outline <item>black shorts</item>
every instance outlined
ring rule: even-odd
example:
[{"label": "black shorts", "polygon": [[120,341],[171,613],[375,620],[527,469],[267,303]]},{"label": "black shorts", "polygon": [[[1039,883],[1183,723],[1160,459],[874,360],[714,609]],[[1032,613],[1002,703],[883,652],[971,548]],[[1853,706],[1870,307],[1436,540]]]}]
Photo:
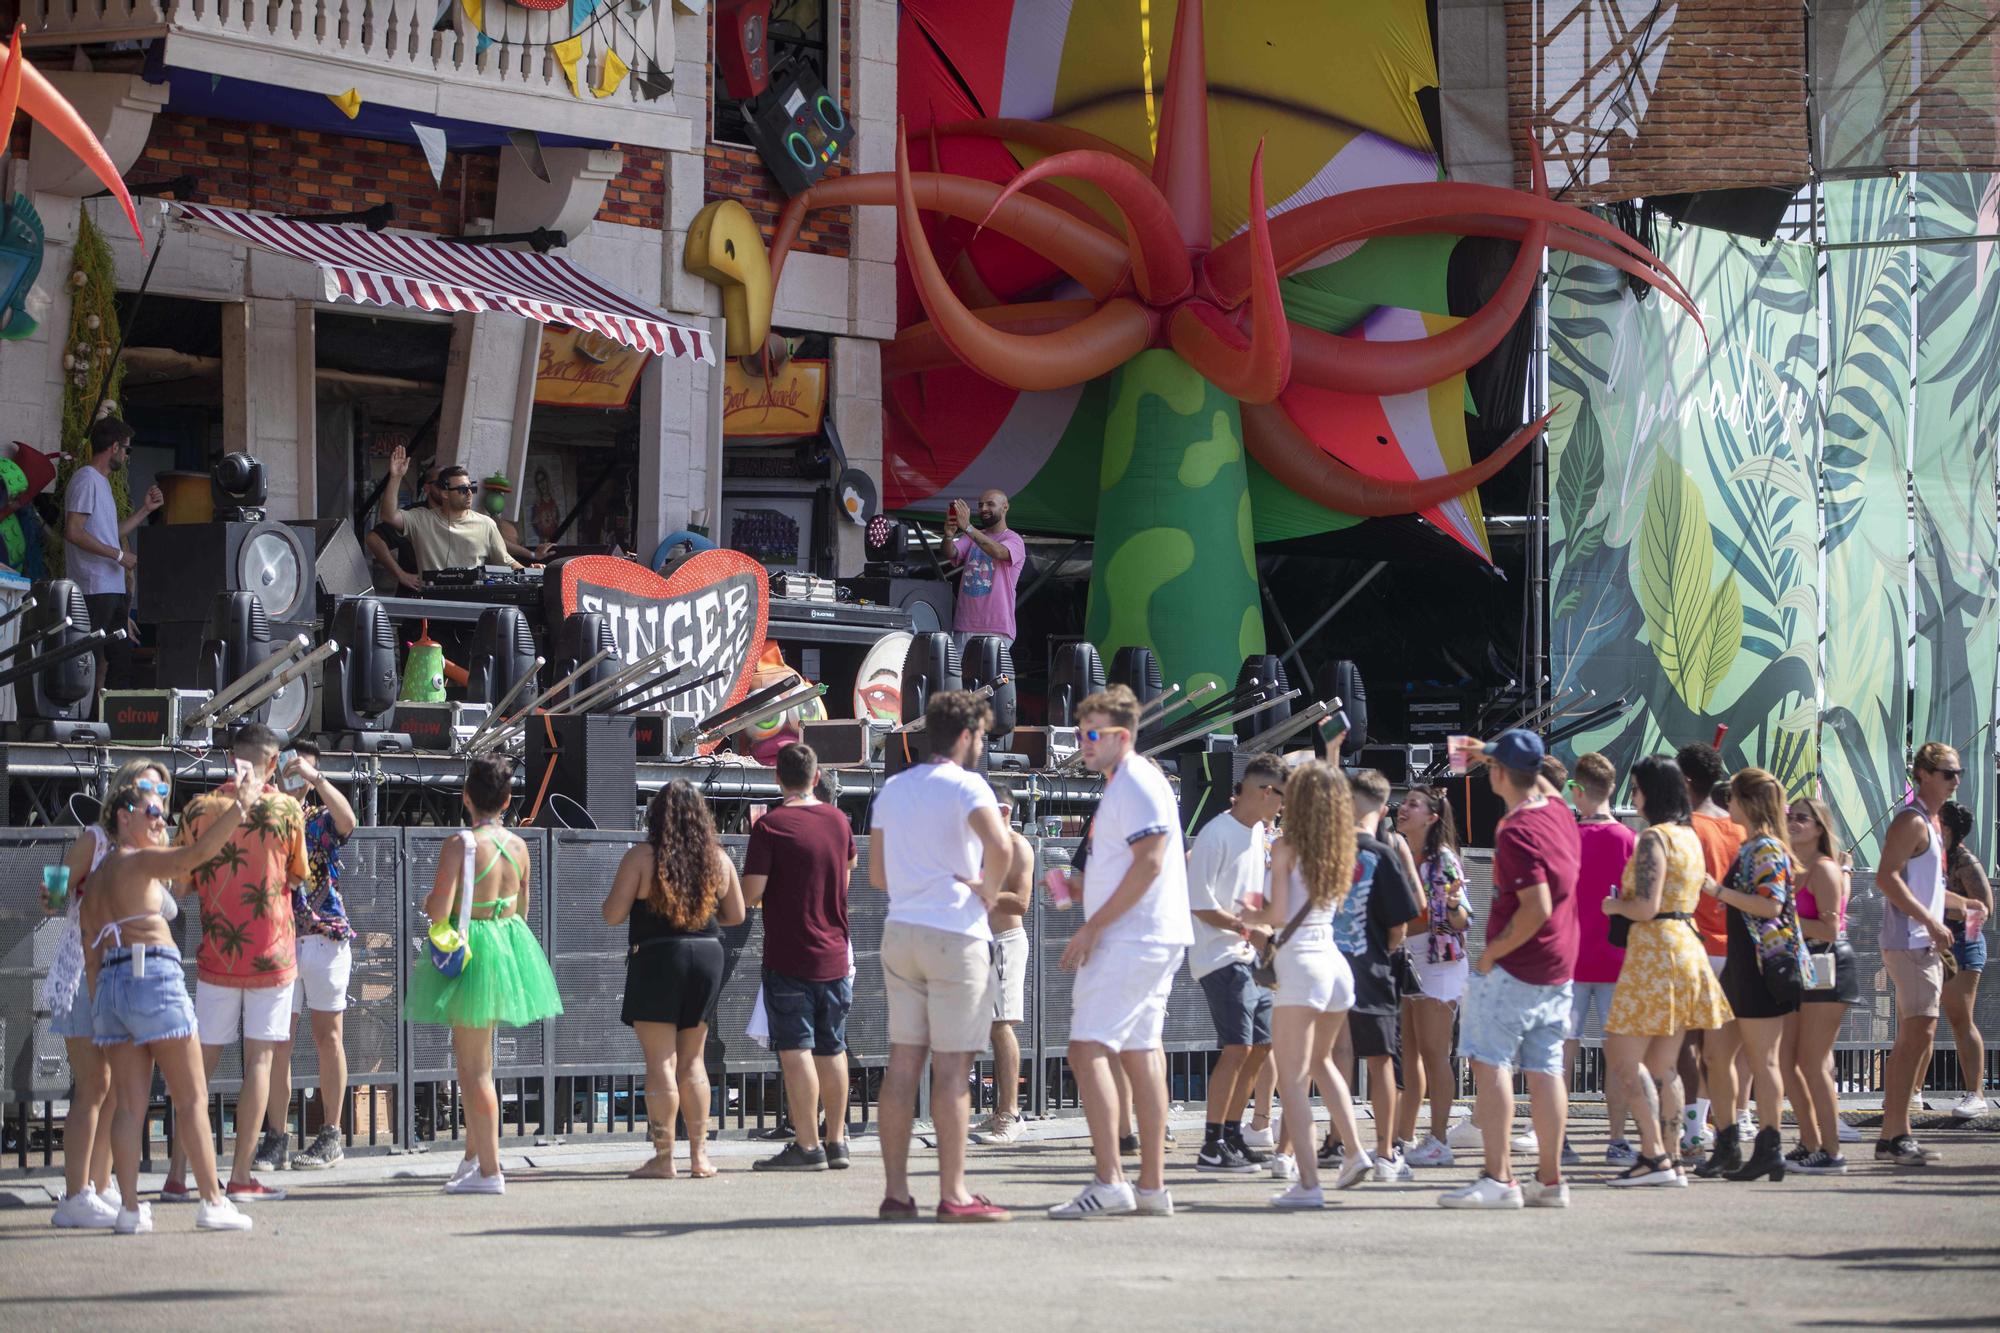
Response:
[{"label": "black shorts", "polygon": [[1391,1059],[1398,1087],[1402,1081],[1402,1063],[1400,1045],[1400,1014],[1394,1011],[1385,1014],[1367,1013],[1356,1010],[1349,1013],[1349,1029],[1356,1060],[1385,1057]]},{"label": "black shorts", "polygon": [[692,1028],[711,1022],[722,987],[725,957],[722,941],[717,935],[669,936],[646,942],[629,954],[621,1021],[628,1025],[644,1022],[665,1024],[679,1028]]}]

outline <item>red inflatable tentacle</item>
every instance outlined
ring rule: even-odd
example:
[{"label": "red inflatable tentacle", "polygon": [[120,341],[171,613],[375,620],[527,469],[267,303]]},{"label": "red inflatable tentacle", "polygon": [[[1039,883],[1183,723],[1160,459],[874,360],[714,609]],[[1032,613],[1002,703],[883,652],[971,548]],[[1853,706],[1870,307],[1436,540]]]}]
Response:
[{"label": "red inflatable tentacle", "polygon": [[1147,170],[1149,165],[1144,159],[1109,140],[1083,130],[1056,123],[994,117],[944,123],[935,128],[940,135],[991,138],[1018,143],[1047,155],[1081,149],[1101,152],[1120,158],[1141,171]]},{"label": "red inflatable tentacle", "polygon": [[1169,305],[1186,297],[1193,287],[1193,269],[1173,216],[1161,194],[1143,173],[1120,159],[1089,150],[1072,150],[1042,159],[1017,175],[995,199],[994,211],[1025,187],[1059,176],[1083,180],[1103,190],[1120,213],[1125,225],[1135,285],[1142,298],[1154,305]]},{"label": "red inflatable tentacle", "polygon": [[[118,200],[143,251],[145,243],[133,201],[120,174],[97,138],[76,110],[21,53],[21,27],[17,27],[7,60],[5,81],[19,89],[11,95],[28,116],[49,130],[68,150],[81,160]],[[11,115],[5,121],[11,130]]]},{"label": "red inflatable tentacle", "polygon": [[1446,502],[1484,483],[1512,461],[1543,429],[1553,413],[1546,414],[1511,437],[1491,455],[1467,468],[1431,479],[1389,480],[1365,476],[1325,452],[1300,429],[1281,404],[1245,404],[1241,410],[1246,450],[1285,488],[1335,511],[1365,517],[1384,517],[1418,512]]},{"label": "red inflatable tentacle", "polygon": [[1255,278],[1250,301],[1251,334],[1247,343],[1228,317],[1205,303],[1187,303],[1176,309],[1169,326],[1172,346],[1187,362],[1219,388],[1247,403],[1269,403],[1284,389],[1292,374],[1292,331],[1285,318],[1269,236],[1269,224],[1264,205],[1262,169],[1263,146],[1261,141],[1252,164],[1249,220]]},{"label": "red inflatable tentacle", "polygon": [[4,58],[4,64],[0,64],[0,146],[10,142],[13,122],[19,102],[25,64],[22,49],[24,25],[17,25],[11,37],[10,48]]},{"label": "red inflatable tentacle", "polygon": [[917,294],[942,341],[964,365],[1003,385],[1025,391],[1067,387],[1109,372],[1145,347],[1151,340],[1155,318],[1145,307],[1126,298],[1114,298],[1077,323],[1053,333],[1023,335],[996,330],[958,300],[940,270],[922,228],[918,200],[909,169],[907,139],[899,134],[897,149],[897,206],[903,245]]},{"label": "red inflatable tentacle", "polygon": [[[1077,324],[1098,309],[1095,301],[1078,299],[1039,302],[974,309],[971,313],[990,327],[1021,335],[1055,332]],[[881,350],[881,371],[885,380],[962,364],[935,325],[927,321],[908,326]]]},{"label": "red inflatable tentacle", "polygon": [[1177,10],[1174,36],[1160,102],[1160,116],[1151,177],[1175,218],[1185,250],[1191,254],[1205,254],[1213,243],[1211,215],[1211,184],[1203,0],[1183,0]]}]

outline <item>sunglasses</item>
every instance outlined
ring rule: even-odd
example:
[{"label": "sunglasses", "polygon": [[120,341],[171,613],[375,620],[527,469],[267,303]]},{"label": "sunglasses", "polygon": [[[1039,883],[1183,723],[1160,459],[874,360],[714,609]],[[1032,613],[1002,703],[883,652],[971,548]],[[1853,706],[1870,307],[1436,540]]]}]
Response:
[{"label": "sunglasses", "polygon": [[1963,777],[1963,770],[1955,768],[1938,768],[1929,770],[1948,781],[1958,782]]},{"label": "sunglasses", "polygon": [[464,485],[455,485],[439,486],[440,491],[450,494],[472,494],[476,488],[468,483]]},{"label": "sunglasses", "polygon": [[1585,789],[1580,781],[1574,779],[1566,780],[1565,787],[1566,790],[1572,792],[1581,792]]},{"label": "sunglasses", "polygon": [[1802,824],[1817,823],[1816,819],[1810,812],[1798,811],[1793,811],[1787,813],[1787,823]]},{"label": "sunglasses", "polygon": [[1108,739],[1113,733],[1130,734],[1130,729],[1125,727],[1089,728],[1082,733],[1084,740],[1095,743]]}]

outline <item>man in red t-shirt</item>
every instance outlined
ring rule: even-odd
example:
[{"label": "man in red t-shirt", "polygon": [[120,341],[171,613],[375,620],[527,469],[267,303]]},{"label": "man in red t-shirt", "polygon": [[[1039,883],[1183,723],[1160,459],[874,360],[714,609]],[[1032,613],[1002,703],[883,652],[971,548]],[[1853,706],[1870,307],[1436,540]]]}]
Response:
[{"label": "man in red t-shirt", "polygon": [[[761,817],[751,831],[742,874],[745,902],[764,910],[763,989],[772,1049],[779,1055],[796,1138],[777,1155],[754,1163],[754,1169],[816,1171],[849,1166],[845,1126],[849,1082],[844,1029],[853,999],[847,911],[849,877],[858,857],[850,824],[838,808],[815,797],[816,754],[808,745],[784,745],[775,758],[783,802]],[[824,1106],[825,1146],[817,1126]]]},{"label": "man in red t-shirt", "polygon": [[[1454,1208],[1568,1207],[1569,1192],[1560,1170],[1567,1111],[1562,1055],[1571,1009],[1571,986],[1577,951],[1575,897],[1581,849],[1575,819],[1537,773],[1546,751],[1539,736],[1512,729],[1484,748],[1491,788],[1508,809],[1496,830],[1492,892],[1483,951],[1474,963],[1462,1009],[1461,1052],[1473,1062],[1477,1087],[1475,1119],[1482,1132],[1486,1170],[1471,1185],[1444,1193],[1439,1203]],[[1538,1172],[1525,1183],[1512,1179],[1509,1142],[1514,1108],[1511,1077],[1517,1067],[1527,1076],[1539,1154]]]},{"label": "man in red t-shirt", "polygon": [[[1688,788],[1694,831],[1702,847],[1706,874],[1719,884],[1725,880],[1740,848],[1744,833],[1714,799],[1714,792],[1725,784],[1727,770],[1718,749],[1708,744],[1692,743],[1677,751],[1676,760]],[[1707,1123],[1712,1098],[1716,1107],[1718,1124],[1731,1122],[1746,1108],[1736,1105],[1736,1089],[1749,1086],[1748,1052],[1740,1050],[1731,1069],[1709,1071],[1703,1056],[1703,1032],[1697,1029],[1687,1032],[1677,1065],[1684,1087],[1695,1095],[1683,1109],[1682,1154],[1714,1146],[1713,1131]],[[1693,921],[1713,969],[1720,975],[1727,955],[1726,910],[1713,895],[1700,894]]]}]

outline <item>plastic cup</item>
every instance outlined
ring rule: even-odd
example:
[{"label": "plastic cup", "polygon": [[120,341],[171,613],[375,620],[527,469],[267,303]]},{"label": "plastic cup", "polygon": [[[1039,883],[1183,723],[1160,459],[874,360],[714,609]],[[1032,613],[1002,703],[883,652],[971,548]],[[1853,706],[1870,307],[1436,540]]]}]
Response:
[{"label": "plastic cup", "polygon": [[67,906],[70,882],[70,869],[65,863],[43,867],[43,886],[52,910],[64,910]]},{"label": "plastic cup", "polygon": [[1447,739],[1448,763],[1449,772],[1455,775],[1463,775],[1468,771],[1470,754],[1474,742],[1472,737],[1461,735],[1449,735]]},{"label": "plastic cup", "polygon": [[1055,905],[1060,908],[1068,908],[1073,904],[1073,898],[1069,878],[1069,873],[1064,867],[1052,866],[1045,872],[1044,883]]},{"label": "plastic cup", "polygon": [[1988,915],[1987,909],[1983,905],[1975,903],[1968,906],[1965,913],[1965,927],[1967,935],[1974,936],[1981,934]]},{"label": "plastic cup", "polygon": [[1052,815],[1043,817],[1042,824],[1043,837],[1050,839],[1058,838],[1062,835],[1063,821],[1061,816]]}]

